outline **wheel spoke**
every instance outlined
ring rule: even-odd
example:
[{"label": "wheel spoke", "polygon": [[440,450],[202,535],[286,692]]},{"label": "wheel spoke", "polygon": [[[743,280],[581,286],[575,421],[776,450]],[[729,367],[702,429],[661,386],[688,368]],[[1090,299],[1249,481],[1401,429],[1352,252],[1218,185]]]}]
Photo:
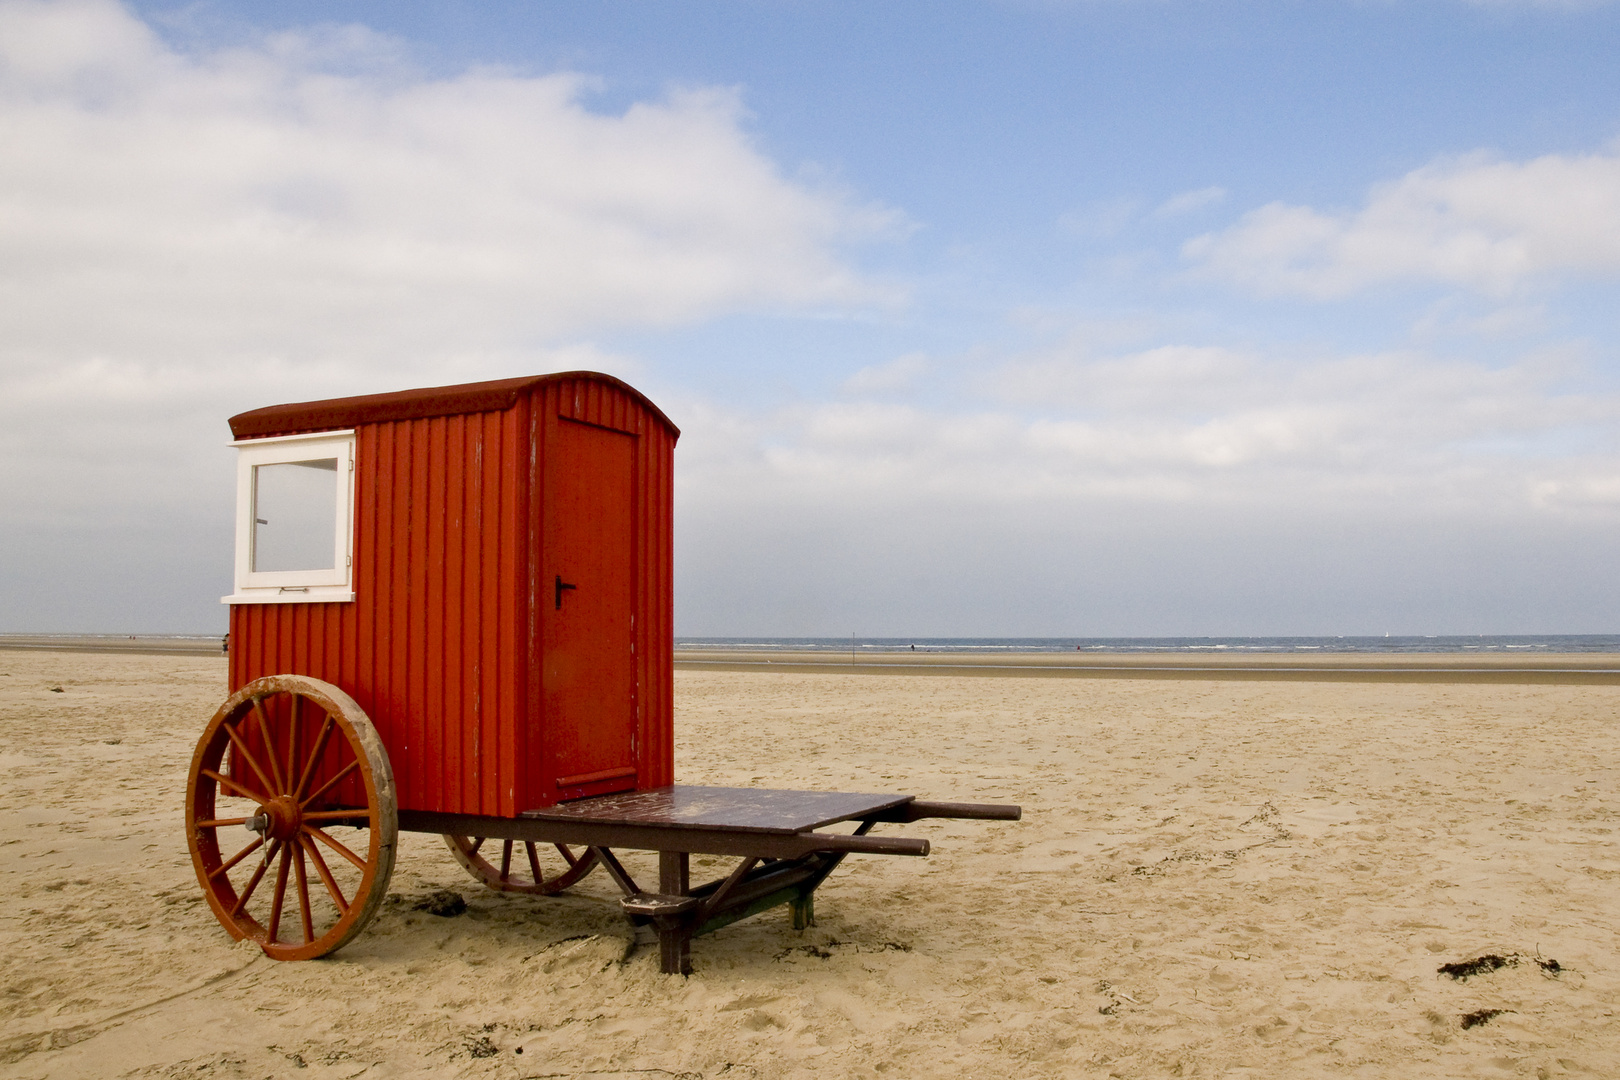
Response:
[{"label": "wheel spoke", "polygon": [[571,868],[579,865],[579,860],[566,845],[560,843],[553,845],[562,856]]},{"label": "wheel spoke", "polygon": [[256,839],[229,860],[209,872],[208,877],[212,879],[228,871],[248,855],[257,850],[264,844],[263,837]]},{"label": "wheel spoke", "polygon": [[298,839],[299,844],[308,854],[314,863],[318,874],[328,890],[340,913],[347,913],[350,904],[343,895],[318,848],[305,836],[301,835]]},{"label": "wheel spoke", "polygon": [[321,830],[310,826],[304,826],[304,832],[324,842],[364,872],[368,866],[365,861],[344,845],[334,839]]},{"label": "wheel spoke", "polygon": [[286,792],[285,780],[283,776],[278,755],[268,717],[263,708],[262,700],[254,700],[253,709],[264,744],[264,751],[275,783],[273,793],[279,795]]},{"label": "wheel spoke", "polygon": [[273,841],[270,846],[265,856],[231,909],[231,915],[234,917],[240,914],[265,874],[270,860],[276,857],[280,841]]},{"label": "wheel spoke", "polygon": [[248,798],[261,805],[266,801],[261,794],[250,790],[239,783],[214,770],[204,768],[200,772],[220,785],[232,789],[241,797]]},{"label": "wheel spoke", "polygon": [[359,768],[359,762],[356,758],[329,779],[316,791],[300,801],[300,810],[304,806],[317,801],[325,793],[332,788],[350,773]]},{"label": "wheel spoke", "polygon": [[302,696],[295,693],[290,696],[288,735],[285,769],[285,776],[288,781],[298,778],[295,770],[301,705],[303,700]]},{"label": "wheel spoke", "polygon": [[221,724],[233,747],[259,779],[265,790],[274,794],[275,790],[273,784],[255,758],[247,748],[245,742],[230,723]]},{"label": "wheel spoke", "polygon": [[327,715],[304,768],[297,785],[292,794],[295,800],[302,800],[302,793],[308,785],[323,753],[335,723],[331,716]]},{"label": "wheel spoke", "polygon": [[544,878],[539,861],[536,846],[533,842],[525,842],[529,864],[531,869],[533,882],[537,885],[543,884]]},{"label": "wheel spoke", "polygon": [[466,852],[470,855],[476,855],[483,844],[486,838],[482,837],[475,837]]},{"label": "wheel spoke", "polygon": [[514,841],[509,838],[504,840],[500,870],[500,878],[507,881],[510,877],[511,858]]},{"label": "wheel spoke", "polygon": [[294,856],[296,880],[300,908],[304,943],[308,944],[314,940],[312,915],[304,853],[301,845],[290,845]]},{"label": "wheel spoke", "polygon": [[277,868],[276,880],[267,934],[269,943],[274,944],[278,942],[278,930],[285,897],[291,851],[290,845],[283,844]]}]

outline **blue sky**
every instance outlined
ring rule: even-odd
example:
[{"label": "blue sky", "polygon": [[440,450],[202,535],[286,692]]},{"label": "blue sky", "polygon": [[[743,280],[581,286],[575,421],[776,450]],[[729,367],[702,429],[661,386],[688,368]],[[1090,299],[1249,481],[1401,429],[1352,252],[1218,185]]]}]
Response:
[{"label": "blue sky", "polygon": [[0,499],[0,630],[213,630],[229,583],[230,459],[222,419],[257,404],[586,366],[612,371],[644,389],[680,423],[677,621],[682,634],[1014,635],[1614,632],[1620,595],[1611,540],[1620,522],[1620,326],[1620,4],[1506,2],[1195,3],[1163,0],[1027,3],[0,3],[0,258]]}]

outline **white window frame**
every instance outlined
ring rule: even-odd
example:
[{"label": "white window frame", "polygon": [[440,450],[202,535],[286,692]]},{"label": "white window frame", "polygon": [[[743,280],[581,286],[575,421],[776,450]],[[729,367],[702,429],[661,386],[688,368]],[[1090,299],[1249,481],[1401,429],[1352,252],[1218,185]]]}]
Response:
[{"label": "white window frame", "polygon": [[[225,604],[338,602],[353,601],[353,523],[355,452],[354,430],[242,440],[229,444],[238,450],[235,549],[235,593],[220,599]],[[254,500],[254,469],[259,466],[307,461],[317,457],[336,457],[338,461],[333,570],[254,572],[252,566],[255,509]]]}]

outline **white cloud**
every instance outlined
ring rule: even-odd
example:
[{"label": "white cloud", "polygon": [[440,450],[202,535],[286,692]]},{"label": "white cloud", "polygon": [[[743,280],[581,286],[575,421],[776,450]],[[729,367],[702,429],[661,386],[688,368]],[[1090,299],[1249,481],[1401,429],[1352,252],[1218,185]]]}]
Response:
[{"label": "white cloud", "polygon": [[1081,343],[1005,358],[934,359],[926,399],[889,394],[763,411],[690,400],[673,404],[687,423],[678,478],[677,609],[683,634],[1106,634],[1601,631],[1618,596],[1606,566],[1620,514],[1620,394],[1596,391],[1580,354],[1531,353],[1500,367],[1415,352],[1310,357],[1196,344],[1099,353]]},{"label": "white cloud", "polygon": [[904,400],[858,400],[792,407],[769,416],[706,422],[689,433],[685,497],[701,504],[743,502],[892,507],[928,502],[967,506],[1076,505],[1101,498],[1185,506],[1341,507],[1351,504],[1387,509],[1442,501],[1499,511],[1606,503],[1612,485],[1591,479],[1620,473],[1608,432],[1620,418],[1620,395],[1571,392],[1563,387],[1582,370],[1576,359],[1556,353],[1531,355],[1503,368],[1410,352],[1298,359],[1206,346],[1165,346],[1127,354],[1096,356],[1074,347],[1004,360],[957,379],[958,406],[932,409]]},{"label": "white cloud", "polygon": [[279,36],[252,47],[182,55],[125,8],[106,0],[9,0],[0,4],[0,442],[8,462],[0,498],[29,515],[74,517],[92,503],[150,505],[157,481],[133,483],[122,473],[216,443],[228,412],[273,401],[521,373],[599,360],[577,338],[602,329],[691,321],[734,309],[863,305],[886,298],[845,264],[838,247],[881,231],[886,215],[790,181],[751,145],[734,92],[690,90],[606,116],[586,109],[579,76],[522,77],[481,71],[430,81],[397,63],[398,44],[358,28]]},{"label": "white cloud", "polygon": [[1337,213],[1278,203],[1255,209],[1227,230],[1198,237],[1185,244],[1183,253],[1202,273],[1270,294],[1294,294],[1323,299],[1343,297],[1374,286],[1399,281],[1432,282],[1474,290],[1492,297],[1506,297],[1532,281],[1556,275],[1612,275],[1620,271],[1620,155],[1595,154],[1583,156],[1550,155],[1523,162],[1499,161],[1480,155],[1438,161],[1372,190],[1361,209]]},{"label": "white cloud", "polygon": [[1452,292],[1431,303],[1412,323],[1411,334],[1414,340],[1430,341],[1448,338],[1470,338],[1478,340],[1522,338],[1546,330],[1548,325],[1548,304],[1544,302],[1501,302]]},{"label": "white cloud", "polygon": [[1224,188],[1211,186],[1178,194],[1165,201],[1153,211],[1153,217],[1162,219],[1179,216],[1215,205],[1225,200],[1227,193]]},{"label": "white cloud", "polygon": [[846,380],[842,388],[845,393],[856,394],[892,393],[910,389],[928,373],[930,366],[927,356],[922,353],[907,353],[883,364],[862,368]]},{"label": "white cloud", "polygon": [[[52,593],[34,580],[58,551],[85,549],[94,561],[131,559],[161,566],[183,532],[193,545],[171,576],[206,572],[148,624],[208,625],[227,557],[230,484],[225,418],[241,409],[279,402],[589,366],[635,375],[635,364],[589,345],[596,332],[687,323],[734,311],[837,310],[894,302],[893,294],[851,269],[843,246],[886,234],[894,216],[790,177],[752,144],[737,92],[719,87],[683,90],[609,114],[587,108],[588,79],[568,73],[533,77],[487,70],[429,79],[410,68],[404,45],[358,26],[279,34],[242,46],[182,52],[113,0],[0,0],[0,461],[0,598]],[[0,619],[13,625],[56,625],[71,615],[0,599]],[[154,537],[163,549],[125,547],[134,535]]]},{"label": "white cloud", "polygon": [[[325,38],[284,36],[259,47],[188,56],[171,50],[125,8],[103,0],[15,1],[0,5],[0,334],[7,367],[99,356],[227,359],[265,356],[357,364],[497,354],[608,327],[669,324],[745,307],[867,304],[880,295],[841,261],[836,246],[884,227],[884,215],[790,182],[749,143],[736,94],[716,88],[681,92],[606,116],[585,109],[577,76],[522,77],[485,72],[427,81],[389,64],[391,44],[365,33],[335,30]],[[384,67],[369,74],[332,74],[330,64],[371,60]]]}]

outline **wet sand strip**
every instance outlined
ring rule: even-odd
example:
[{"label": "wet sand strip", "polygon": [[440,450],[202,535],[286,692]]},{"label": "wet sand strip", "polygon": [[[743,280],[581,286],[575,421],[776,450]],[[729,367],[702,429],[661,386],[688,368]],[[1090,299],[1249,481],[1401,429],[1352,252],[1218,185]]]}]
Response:
[{"label": "wet sand strip", "polygon": [[1010,677],[1252,681],[1447,683],[1574,685],[1620,685],[1620,653],[1541,653],[1530,655],[1491,653],[1376,654],[1362,653],[1311,654],[1211,654],[1157,653],[1107,654],[1010,653],[991,655],[895,652],[860,654],[776,651],[766,656],[751,651],[675,650],[675,667],[679,670]]},{"label": "wet sand strip", "polygon": [[[833,651],[776,651],[676,649],[674,660],[677,670],[755,672],[1242,681],[1457,683],[1533,685],[1620,685],[1620,653],[1331,653],[1325,654],[1231,653],[1010,653],[984,654],[888,652],[851,655]],[[223,655],[221,638],[148,635],[9,635],[0,635],[0,650],[149,655]]]},{"label": "wet sand strip", "polygon": [[223,637],[142,635],[46,635],[0,634],[0,650],[54,651],[84,653],[154,655],[224,655]]}]

